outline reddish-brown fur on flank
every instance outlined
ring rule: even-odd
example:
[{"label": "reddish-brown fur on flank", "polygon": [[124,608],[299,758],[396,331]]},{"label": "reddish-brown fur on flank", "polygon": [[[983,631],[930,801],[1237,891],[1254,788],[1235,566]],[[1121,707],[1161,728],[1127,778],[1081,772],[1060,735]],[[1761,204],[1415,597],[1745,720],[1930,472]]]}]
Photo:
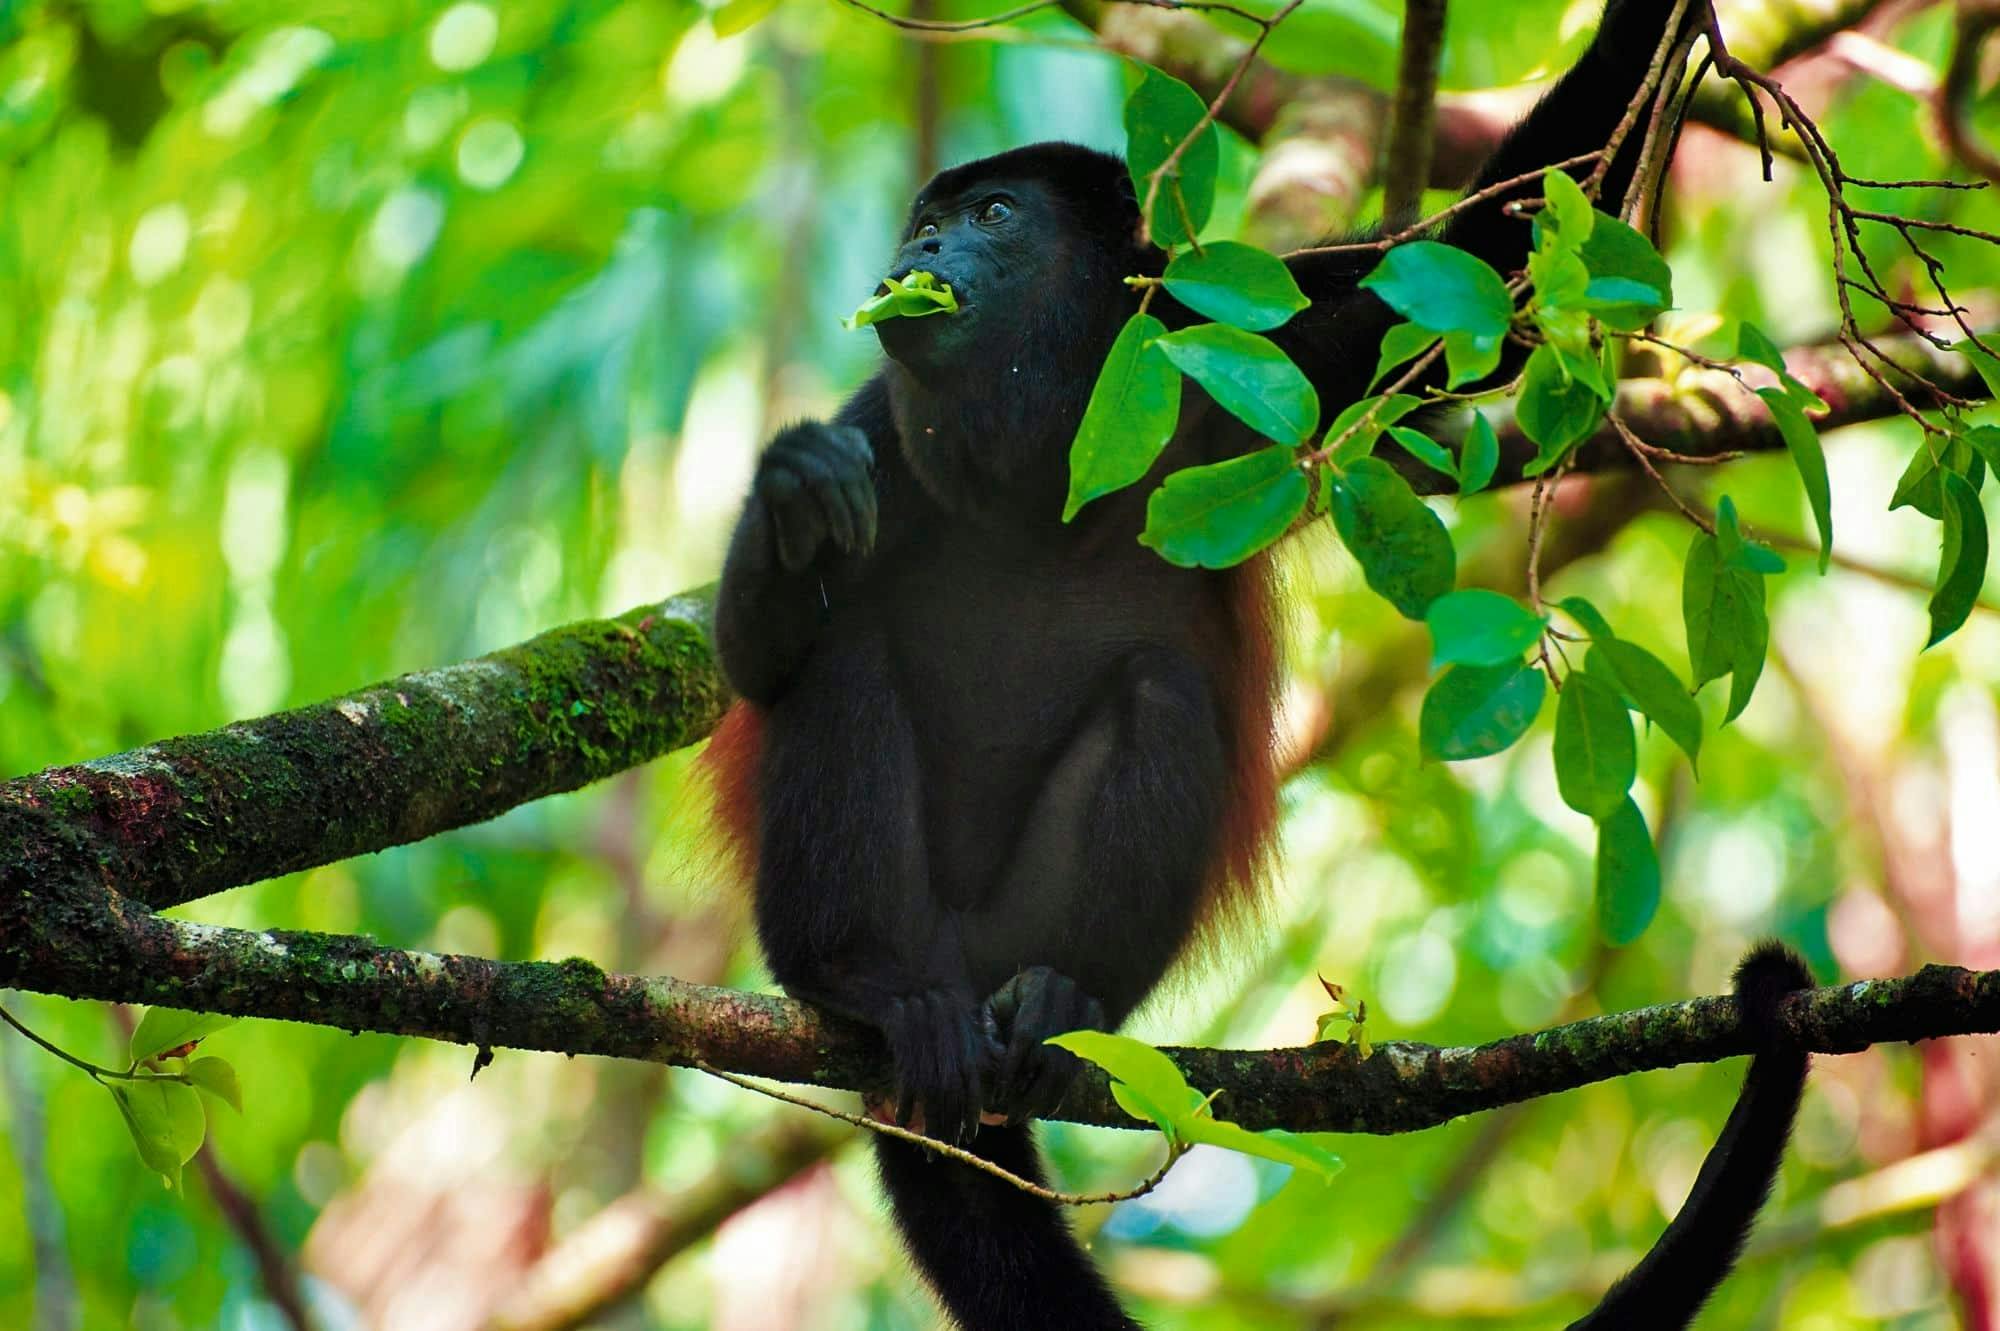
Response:
[{"label": "reddish-brown fur on flank", "polygon": [[747,881],[754,877],[758,851],[759,806],[757,783],[764,720],[760,708],[741,699],[731,705],[715,729],[698,765],[713,790],[715,816],[722,846]]},{"label": "reddish-brown fur on flank", "polygon": [[1241,911],[1254,905],[1257,892],[1264,882],[1276,832],[1278,777],[1274,740],[1280,664],[1276,635],[1274,554],[1267,550],[1226,573],[1232,661],[1224,662],[1216,674],[1235,693],[1226,702],[1231,783],[1224,812],[1219,852],[1210,874],[1202,912],[1203,932],[1228,924]]},{"label": "reddish-brown fur on flank", "polygon": [[[1226,578],[1228,643],[1223,645],[1215,673],[1235,692],[1224,704],[1231,778],[1217,855],[1210,871],[1201,916],[1203,934],[1232,922],[1254,899],[1263,882],[1275,833],[1278,783],[1272,738],[1279,681],[1274,609],[1274,560],[1268,551],[1219,576]],[[758,775],[764,717],[758,707],[740,699],[730,707],[711,737],[699,765],[712,787],[721,842],[747,880],[755,875],[759,831]]]}]

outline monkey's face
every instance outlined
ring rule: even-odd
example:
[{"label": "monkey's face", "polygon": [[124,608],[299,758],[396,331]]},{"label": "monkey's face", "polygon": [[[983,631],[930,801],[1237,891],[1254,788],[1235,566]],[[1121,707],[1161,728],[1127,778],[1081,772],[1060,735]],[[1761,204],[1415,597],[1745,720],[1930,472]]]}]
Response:
[{"label": "monkey's face", "polygon": [[1063,324],[1074,321],[1073,310],[1100,308],[1107,293],[1086,288],[1117,282],[1098,245],[1078,227],[1067,204],[1048,183],[1017,175],[970,175],[963,168],[940,177],[913,205],[905,236],[886,274],[899,280],[916,271],[926,271],[952,290],[959,308],[953,313],[883,320],[874,325],[886,354],[909,370],[930,378],[943,371],[984,371],[1066,341]]}]

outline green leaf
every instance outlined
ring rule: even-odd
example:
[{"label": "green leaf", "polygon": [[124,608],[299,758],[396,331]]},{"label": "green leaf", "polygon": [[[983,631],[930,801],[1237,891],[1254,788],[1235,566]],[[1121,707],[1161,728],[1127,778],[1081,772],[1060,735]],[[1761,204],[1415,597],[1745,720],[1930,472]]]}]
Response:
[{"label": "green leaf", "polygon": [[184,1164],[198,1151],[206,1134],[206,1117],[193,1086],[159,1077],[143,1077],[132,1080],[114,1080],[105,1082],[121,1112],[142,1161],[165,1179],[170,1188],[178,1189]]},{"label": "green leaf", "polygon": [[[1206,114],[1206,103],[1185,84],[1148,64],[1139,85],[1127,99],[1124,109],[1128,169],[1142,207],[1148,197],[1148,177],[1168,159]],[[1162,178],[1152,212],[1151,240],[1164,247],[1186,243],[1207,223],[1212,207],[1220,151],[1218,130],[1210,121],[1182,154],[1175,168]],[[1174,197],[1176,183],[1186,214]]]},{"label": "green leaf", "polygon": [[1628,797],[1598,824],[1599,837],[1596,864],[1596,905],[1599,929],[1606,941],[1618,947],[1628,944],[1640,937],[1656,914],[1661,894],[1661,874],[1657,850],[1637,805]]},{"label": "green leaf", "polygon": [[1546,342],[1532,353],[1523,374],[1522,388],[1516,406],[1516,417],[1524,434],[1541,448],[1536,460],[1524,469],[1524,474],[1538,474],[1559,459],[1569,447],[1592,434],[1603,414],[1603,400],[1586,384],[1566,373],[1558,351]]},{"label": "green leaf", "polygon": [[164,1052],[191,1044],[235,1023],[238,1017],[216,1013],[197,1013],[156,1006],[145,1010],[129,1040],[129,1057],[133,1064],[141,1063]]},{"label": "green leaf", "polygon": [[1560,796],[1572,809],[1596,819],[1610,815],[1625,798],[1636,776],[1636,736],[1623,700],[1613,686],[1585,672],[1571,672],[1559,695],[1554,743],[1555,768]]},{"label": "green leaf", "polygon": [[1958,434],[1941,443],[1928,434],[1920,438],[1917,449],[1897,484],[1889,506],[1891,511],[1908,506],[1935,520],[1943,521],[1944,503],[1941,475],[1948,471],[1969,479],[1976,493],[1983,478],[1985,464],[1982,453],[1974,450],[1968,434]]},{"label": "green leaf", "polygon": [[1149,497],[1146,526],[1138,540],[1175,564],[1185,567],[1225,568],[1239,562],[1276,541],[1305,508],[1311,489],[1290,448],[1274,446],[1224,462],[1176,471]]},{"label": "green leaf", "polygon": [[1170,439],[1178,421],[1181,387],[1181,372],[1152,342],[1167,331],[1160,321],[1147,314],[1134,314],[1119,333],[1104,361],[1070,451],[1070,485],[1062,520],[1070,521],[1085,503],[1143,479]]},{"label": "green leaf", "polygon": [[1371,389],[1380,383],[1394,369],[1416,358],[1438,341],[1441,335],[1410,322],[1402,322],[1391,326],[1382,339],[1374,374],[1370,384]]},{"label": "green leaf", "polygon": [[1820,537],[1819,571],[1824,574],[1829,567],[1833,536],[1830,488],[1826,463],[1819,438],[1798,403],[1783,390],[1765,388],[1757,390],[1771,412],[1801,477]]},{"label": "green leaf", "polygon": [[1237,1124],[1204,1116],[1195,1116],[1177,1125],[1182,1141],[1209,1145],[1275,1161],[1306,1171],[1325,1181],[1330,1179],[1345,1166],[1339,1157],[1306,1136],[1279,1129],[1253,1133]]},{"label": "green leaf", "polygon": [[227,1103],[240,1114],[243,1110],[240,1083],[232,1065],[220,1057],[207,1056],[190,1060],[184,1072],[193,1085]]},{"label": "green leaf", "polygon": [[1485,589],[1472,588],[1452,592],[1433,601],[1424,617],[1433,637],[1432,668],[1451,664],[1496,665],[1516,662],[1539,641],[1548,621],[1510,597]]},{"label": "green leaf", "polygon": [[1372,291],[1405,318],[1435,333],[1459,332],[1495,339],[1503,337],[1513,317],[1513,302],[1500,275],[1484,261],[1457,247],[1430,241],[1417,241],[1393,247],[1360,285]]},{"label": "green leaf", "polygon": [[1732,674],[1731,696],[1724,723],[1735,718],[1746,704],[1762,671],[1768,642],[1768,619],[1765,611],[1763,577],[1752,570],[1722,563],[1718,538],[1701,533],[1691,545],[1684,570],[1683,613],[1695,689],[1724,674]]},{"label": "green leaf", "polygon": [[1130,1037],[1094,1030],[1079,1030],[1051,1037],[1045,1042],[1066,1050],[1106,1071],[1118,1083],[1123,1083],[1171,1122],[1186,1115],[1182,1109],[1193,1092],[1176,1064],[1157,1048]]},{"label": "green leaf", "polygon": [[[1341,440],[1331,457],[1336,466],[1344,466],[1371,453],[1382,432],[1422,404],[1419,398],[1404,393],[1390,396],[1377,395],[1357,401],[1341,411],[1324,433],[1327,441]],[[1342,439],[1347,431],[1372,412],[1373,416],[1369,425]]]},{"label": "green leaf", "polygon": [[714,32],[718,38],[725,38],[749,29],[770,15],[777,7],[779,0],[727,0],[710,16]]},{"label": "green leaf", "polygon": [[1596,211],[1578,184],[1562,170],[1550,169],[1543,177],[1545,208],[1535,215],[1535,237],[1538,245],[1549,244],[1572,250],[1582,245],[1592,232]]},{"label": "green leaf", "polygon": [[1494,476],[1499,458],[1497,435],[1484,414],[1475,411],[1467,437],[1461,451],[1460,466],[1460,494],[1472,494],[1484,489]]},{"label": "green leaf", "polygon": [[1645,649],[1610,636],[1597,638],[1586,659],[1586,672],[1616,683],[1627,701],[1661,729],[1688,757],[1697,766],[1702,730],[1701,712],[1685,685],[1667,665]]},{"label": "green leaf", "polygon": [[1608,327],[1625,332],[1638,331],[1672,303],[1672,271],[1645,236],[1623,222],[1599,210],[1592,230],[1579,251],[1592,277],[1582,304]]},{"label": "green leaf", "polygon": [[1422,619],[1433,600],[1451,590],[1456,577],[1455,552],[1442,521],[1386,462],[1362,457],[1330,479],[1332,517],[1342,541],[1359,562],[1369,587],[1390,601],[1408,619]]},{"label": "green leaf", "polygon": [[1738,568],[1761,574],[1782,573],[1785,569],[1784,559],[1769,547],[1748,539],[1742,534],[1737,511],[1732,498],[1724,494],[1718,503],[1716,521],[1718,552],[1724,567]]},{"label": "green leaf", "polygon": [[1448,367],[1447,388],[1455,389],[1469,382],[1485,378],[1497,368],[1500,362],[1503,339],[1501,335],[1454,331],[1444,334],[1446,361]]},{"label": "green leaf", "polygon": [[2000,425],[1982,425],[1965,430],[1959,437],[1971,450],[1974,456],[1980,458],[1988,469],[2000,475]]},{"label": "green leaf", "polygon": [[888,289],[863,302],[852,316],[842,321],[844,327],[852,331],[895,317],[916,318],[942,313],[954,313],[959,307],[950,285],[939,285],[934,275],[926,271],[911,271],[904,279],[884,278],[883,285]]},{"label": "green leaf", "polygon": [[1420,746],[1426,756],[1449,762],[1471,759],[1497,754],[1514,744],[1533,724],[1545,699],[1547,683],[1542,671],[1531,666],[1457,666],[1448,670],[1431,684],[1423,702],[1420,717]]},{"label": "green leaf", "polygon": [[1601,614],[1590,601],[1578,596],[1571,596],[1558,601],[1556,606],[1572,618],[1593,640],[1601,641],[1615,638],[1615,634]]},{"label": "green leaf", "polygon": [[1533,300],[1538,320],[1551,340],[1566,341],[1587,346],[1590,339],[1588,313],[1577,307],[1585,299],[1590,280],[1589,272],[1579,257],[1570,251],[1538,249],[1529,256],[1528,269],[1534,292]]},{"label": "green leaf", "polygon": [[1318,397],[1310,382],[1286,354],[1267,338],[1222,324],[1206,323],[1164,334],[1154,343],[1219,404],[1259,432],[1282,444],[1300,444],[1317,429],[1320,409]]},{"label": "green leaf", "polygon": [[1942,547],[1936,588],[1929,604],[1931,626],[1925,649],[1937,644],[1957,630],[1969,616],[1984,583],[1988,556],[1988,536],[1984,511],[1971,484],[1953,472],[1943,474],[1945,502]]},{"label": "green leaf", "polygon": [[1990,391],[1996,398],[2000,398],[2000,359],[1971,340],[1967,339],[1955,344],[1954,349],[1971,360]]},{"label": "green leaf", "polygon": [[1456,481],[1458,476],[1456,463],[1449,451],[1422,432],[1409,427],[1393,426],[1387,432],[1405,451],[1425,465]]},{"label": "green leaf", "polygon": [[1806,411],[1821,412],[1828,410],[1827,404],[1812,390],[1790,373],[1785,364],[1781,349],[1755,324],[1745,321],[1738,326],[1736,355],[1772,370],[1777,376],[1786,393],[1797,406]]},{"label": "green leaf", "polygon": [[1162,279],[1168,292],[1191,309],[1214,320],[1247,330],[1260,331],[1278,327],[1311,302],[1300,290],[1289,269],[1280,259],[1257,247],[1231,241],[1219,241],[1179,255],[1167,266]]}]

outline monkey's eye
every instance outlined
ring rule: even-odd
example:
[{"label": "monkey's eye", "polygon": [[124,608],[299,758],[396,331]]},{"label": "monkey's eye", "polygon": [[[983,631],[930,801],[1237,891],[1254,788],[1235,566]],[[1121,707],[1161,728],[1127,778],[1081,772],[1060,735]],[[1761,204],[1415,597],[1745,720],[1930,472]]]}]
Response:
[{"label": "monkey's eye", "polygon": [[939,233],[939,229],[935,223],[926,221],[918,226],[914,234],[916,238],[926,238],[935,236]]},{"label": "monkey's eye", "polygon": [[988,202],[976,217],[979,222],[986,225],[997,225],[1011,216],[1012,210],[1011,206],[1003,200],[995,199]]}]

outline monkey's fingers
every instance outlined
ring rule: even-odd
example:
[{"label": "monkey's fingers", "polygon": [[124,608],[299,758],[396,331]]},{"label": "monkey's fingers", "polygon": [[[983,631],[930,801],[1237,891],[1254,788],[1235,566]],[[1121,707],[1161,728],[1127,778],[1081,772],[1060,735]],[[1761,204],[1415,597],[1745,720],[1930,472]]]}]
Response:
[{"label": "monkey's fingers", "polygon": [[787,571],[798,572],[810,565],[825,537],[824,519],[804,492],[804,487],[796,474],[781,466],[768,466],[759,480],[759,486],[769,520],[779,562]]},{"label": "monkey's fingers", "polygon": [[798,475],[804,493],[819,512],[826,532],[842,551],[854,551],[858,540],[857,517],[849,503],[843,487],[845,463],[802,450],[796,450],[787,454],[782,463]]}]

